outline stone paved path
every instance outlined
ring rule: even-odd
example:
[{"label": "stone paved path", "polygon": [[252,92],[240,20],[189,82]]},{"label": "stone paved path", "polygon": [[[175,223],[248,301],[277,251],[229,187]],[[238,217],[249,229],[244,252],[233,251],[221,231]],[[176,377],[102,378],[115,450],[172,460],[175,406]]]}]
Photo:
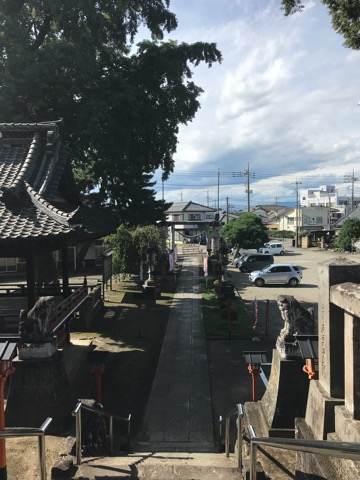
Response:
[{"label": "stone paved path", "polygon": [[173,309],[170,316],[145,417],[144,428],[139,445],[149,451],[188,451],[208,452],[215,451],[214,445],[213,424],[208,368],[206,341],[201,316],[199,285],[199,267],[202,261],[202,255],[184,257],[182,271],[173,303]]}]

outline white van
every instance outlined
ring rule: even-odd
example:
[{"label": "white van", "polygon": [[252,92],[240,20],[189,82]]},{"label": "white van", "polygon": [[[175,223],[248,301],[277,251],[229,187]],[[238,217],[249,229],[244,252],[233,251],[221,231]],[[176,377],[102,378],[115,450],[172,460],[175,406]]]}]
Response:
[{"label": "white van", "polygon": [[260,248],[259,252],[264,254],[279,255],[284,255],[285,251],[283,244],[278,242],[273,241],[268,243],[264,244],[264,247]]}]

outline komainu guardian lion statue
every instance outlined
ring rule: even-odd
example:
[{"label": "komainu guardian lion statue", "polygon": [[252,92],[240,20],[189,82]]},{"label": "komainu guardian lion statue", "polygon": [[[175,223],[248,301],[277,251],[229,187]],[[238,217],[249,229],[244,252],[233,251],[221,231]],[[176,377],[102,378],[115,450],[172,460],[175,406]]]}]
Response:
[{"label": "komainu guardian lion statue", "polygon": [[53,317],[53,313],[55,308],[62,299],[58,297],[53,297],[43,297],[39,298],[33,307],[27,314],[23,311],[21,314],[21,320],[19,324],[19,332],[22,343],[39,343],[49,341],[51,334],[51,328],[50,321]]},{"label": "komainu guardian lion statue", "polygon": [[314,316],[312,309],[305,310],[293,296],[286,295],[282,295],[278,297],[277,303],[282,317],[284,321],[284,325],[277,338],[276,347],[282,358],[287,358],[291,351],[291,347],[294,341],[294,335],[304,335],[308,334],[310,335],[314,334],[315,328]]}]

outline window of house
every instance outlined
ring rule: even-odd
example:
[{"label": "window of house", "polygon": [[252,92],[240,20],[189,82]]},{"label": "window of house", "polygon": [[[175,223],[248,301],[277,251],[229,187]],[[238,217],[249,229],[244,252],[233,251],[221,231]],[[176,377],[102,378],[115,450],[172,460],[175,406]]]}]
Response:
[{"label": "window of house", "polygon": [[201,214],[189,214],[188,218],[189,218],[190,221],[197,220],[201,220]]}]

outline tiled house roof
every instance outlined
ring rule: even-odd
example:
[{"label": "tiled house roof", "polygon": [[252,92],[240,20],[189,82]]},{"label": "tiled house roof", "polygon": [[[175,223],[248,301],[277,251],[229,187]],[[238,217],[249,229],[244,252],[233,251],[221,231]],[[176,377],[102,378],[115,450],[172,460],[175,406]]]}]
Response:
[{"label": "tiled house roof", "polygon": [[[92,231],[91,227],[82,216],[83,208],[60,188],[61,183],[69,185],[73,182],[72,174],[68,175],[67,163],[61,143],[58,121],[34,124],[0,124],[0,256],[5,256],[8,250],[39,247],[54,248],[54,243],[68,241],[72,242],[79,241],[81,236],[96,238],[109,232]],[[17,251],[18,256],[23,252]]]},{"label": "tiled house roof", "polygon": [[168,214],[172,213],[191,212],[216,212],[216,209],[196,203],[196,202],[189,201],[187,202],[174,202],[169,208],[166,212]]}]

